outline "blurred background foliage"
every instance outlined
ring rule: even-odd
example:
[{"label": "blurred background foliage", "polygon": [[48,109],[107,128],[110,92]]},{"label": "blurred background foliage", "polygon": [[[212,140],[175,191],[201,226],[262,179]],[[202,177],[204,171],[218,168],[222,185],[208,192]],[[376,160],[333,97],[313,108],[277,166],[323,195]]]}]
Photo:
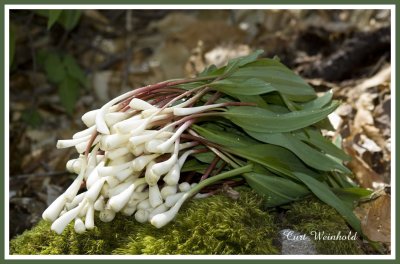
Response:
[{"label": "blurred background foliage", "polygon": [[[11,10],[10,17],[10,218],[10,238],[38,222],[47,204],[54,200],[74,177],[65,171],[65,164],[72,156],[70,149],[56,150],[56,139],[67,138],[83,127],[80,117],[85,112],[98,107],[117,95],[132,89],[168,79],[194,76],[209,64],[222,65],[231,58],[247,54],[256,49],[264,49],[266,57],[278,56],[281,61],[308,81],[317,91],[322,92],[332,89],[336,98],[344,102],[330,118],[336,132],[325,134],[330,137],[340,135],[343,139],[342,146],[353,159],[347,165],[354,173],[356,181],[362,186],[375,191],[375,198],[358,207],[356,212],[362,220],[364,230],[371,238],[383,242],[390,249],[390,189],[390,11],[386,10]],[[377,215],[381,217],[379,221],[374,220]]]}]

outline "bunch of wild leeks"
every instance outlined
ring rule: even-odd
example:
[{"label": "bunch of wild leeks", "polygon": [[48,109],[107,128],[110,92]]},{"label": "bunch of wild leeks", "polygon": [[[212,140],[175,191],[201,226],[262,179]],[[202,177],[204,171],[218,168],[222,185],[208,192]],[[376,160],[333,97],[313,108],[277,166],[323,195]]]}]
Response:
[{"label": "bunch of wild leeks", "polygon": [[[312,193],[338,211],[356,231],[360,231],[360,225],[349,204],[366,193],[348,179],[351,172],[341,163],[349,158],[334,144],[322,136],[320,129],[330,127],[327,116],[337,108],[338,102],[332,100],[332,93],[328,92],[318,98],[312,87],[278,61],[274,59],[257,59],[262,50],[246,56],[234,59],[221,69],[214,66],[207,67],[197,78],[172,80],[136,89],[113,99],[99,109],[88,112],[81,118],[88,128],[75,134],[71,140],[58,140],[57,148],[76,147],[80,157],[67,162],[67,170],[79,174],[69,188],[49,206],[43,214],[43,219],[53,222],[51,229],[60,234],[68,224],[74,220],[76,233],[94,228],[94,213],[99,210],[99,220],[107,222],[112,221],[117,212],[134,216],[138,222],[149,222],[158,228],[162,227],[172,220],[183,203],[191,197],[206,197],[227,186],[246,184],[265,197],[266,206],[276,206],[300,199]],[[79,193],[83,182],[87,190]]]}]

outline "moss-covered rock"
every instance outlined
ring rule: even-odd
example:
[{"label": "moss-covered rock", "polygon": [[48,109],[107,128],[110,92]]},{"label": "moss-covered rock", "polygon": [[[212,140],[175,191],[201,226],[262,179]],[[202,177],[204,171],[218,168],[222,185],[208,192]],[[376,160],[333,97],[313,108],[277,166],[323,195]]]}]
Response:
[{"label": "moss-covered rock", "polygon": [[242,189],[240,198],[235,201],[223,195],[216,195],[212,197],[188,202],[180,211],[175,221],[163,228],[157,229],[149,224],[139,224],[131,217],[117,216],[111,223],[103,223],[97,219],[95,229],[81,234],[76,234],[73,229],[73,224],[69,225],[60,236],[50,230],[50,223],[42,221],[34,228],[10,241],[10,254],[276,254],[280,251],[273,245],[278,233],[278,227],[275,223],[273,215],[261,210],[262,199],[252,191]]},{"label": "moss-covered rock", "polygon": [[[335,235],[339,232],[343,235],[348,234],[351,230],[345,221],[336,210],[315,198],[311,198],[298,202],[292,203],[289,210],[286,212],[285,217],[284,226],[288,227],[301,233],[309,236],[314,241],[317,251],[321,254],[330,254],[328,255],[343,254],[347,255],[356,254],[364,254],[361,248],[361,243],[359,239],[359,234],[357,240],[328,240],[316,239],[312,232],[320,232],[326,235]],[[355,234],[353,230],[351,234]]]},{"label": "moss-covered rock", "polygon": [[346,240],[337,241],[327,240],[314,240],[310,234],[311,230],[328,234],[347,233],[351,230],[343,219],[334,209],[315,198],[308,199],[290,204],[287,210],[279,214],[262,210],[262,198],[246,188],[241,188],[239,200],[233,200],[223,195],[216,195],[205,199],[191,200],[180,211],[176,219],[165,227],[158,229],[149,224],[141,224],[136,222],[133,217],[128,217],[118,214],[112,222],[104,223],[96,218],[96,228],[83,234],[75,234],[72,223],[60,236],[50,230],[50,223],[42,221],[32,229],[10,241],[10,254],[128,254],[132,255],[143,254],[279,254],[280,250],[276,243],[279,239],[279,230],[289,228],[308,235],[314,242],[319,254],[363,254],[360,245],[360,241]]}]

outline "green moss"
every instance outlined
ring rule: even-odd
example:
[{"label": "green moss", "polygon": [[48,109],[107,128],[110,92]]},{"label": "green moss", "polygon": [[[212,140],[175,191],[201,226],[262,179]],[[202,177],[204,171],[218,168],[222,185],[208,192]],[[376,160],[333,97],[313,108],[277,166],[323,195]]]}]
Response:
[{"label": "green moss", "polygon": [[71,223],[60,236],[50,230],[51,223],[45,221],[41,221],[32,229],[27,231],[10,241],[10,254],[42,254],[46,255],[67,254],[108,254],[125,240],[121,239],[126,232],[134,232],[136,225],[132,220],[120,215],[111,223],[104,223],[97,219],[96,223],[97,227],[89,232],[82,234],[76,234]]},{"label": "green moss", "polygon": [[[347,235],[351,230],[346,223],[346,221],[331,207],[323,203],[316,198],[312,198],[291,204],[290,208],[285,215],[285,226],[304,234],[307,234],[315,243],[317,251],[321,254],[330,254],[328,255],[343,254],[347,255],[356,254],[364,254],[360,247],[359,235],[357,240],[326,240],[314,239],[314,236],[309,234],[313,231],[322,232],[326,235],[330,234],[335,235],[339,232]],[[351,234],[355,234],[353,230]]]},{"label": "green moss", "polygon": [[175,221],[163,228],[157,229],[149,224],[139,224],[131,217],[117,216],[110,224],[96,220],[97,227],[93,230],[80,235],[75,233],[71,223],[60,236],[50,230],[50,224],[42,221],[37,226],[10,241],[10,254],[17,254],[275,254],[279,252],[273,245],[273,241],[278,233],[273,216],[261,210],[262,199],[253,192],[242,189],[240,198],[236,201],[222,195],[217,195],[206,199],[192,200],[181,209]]}]

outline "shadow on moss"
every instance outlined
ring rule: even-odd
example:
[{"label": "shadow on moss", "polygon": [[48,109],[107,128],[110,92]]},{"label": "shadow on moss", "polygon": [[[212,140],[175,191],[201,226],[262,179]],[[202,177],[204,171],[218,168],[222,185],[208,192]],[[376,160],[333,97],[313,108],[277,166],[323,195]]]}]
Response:
[{"label": "shadow on moss", "polygon": [[35,227],[10,241],[10,254],[26,254],[30,255],[37,254],[79,254],[83,255],[102,254],[207,254],[278,254],[278,249],[272,244],[278,233],[273,216],[261,210],[262,199],[253,192],[242,189],[240,198],[236,201],[222,195],[216,195],[206,199],[192,200],[183,207],[175,220],[164,228],[157,229],[149,224],[138,224],[133,217],[127,217],[119,215],[111,223],[103,223],[97,219],[96,223],[97,227],[93,230],[80,234],[75,233],[71,223],[60,236],[50,230],[50,223],[42,221]]}]

